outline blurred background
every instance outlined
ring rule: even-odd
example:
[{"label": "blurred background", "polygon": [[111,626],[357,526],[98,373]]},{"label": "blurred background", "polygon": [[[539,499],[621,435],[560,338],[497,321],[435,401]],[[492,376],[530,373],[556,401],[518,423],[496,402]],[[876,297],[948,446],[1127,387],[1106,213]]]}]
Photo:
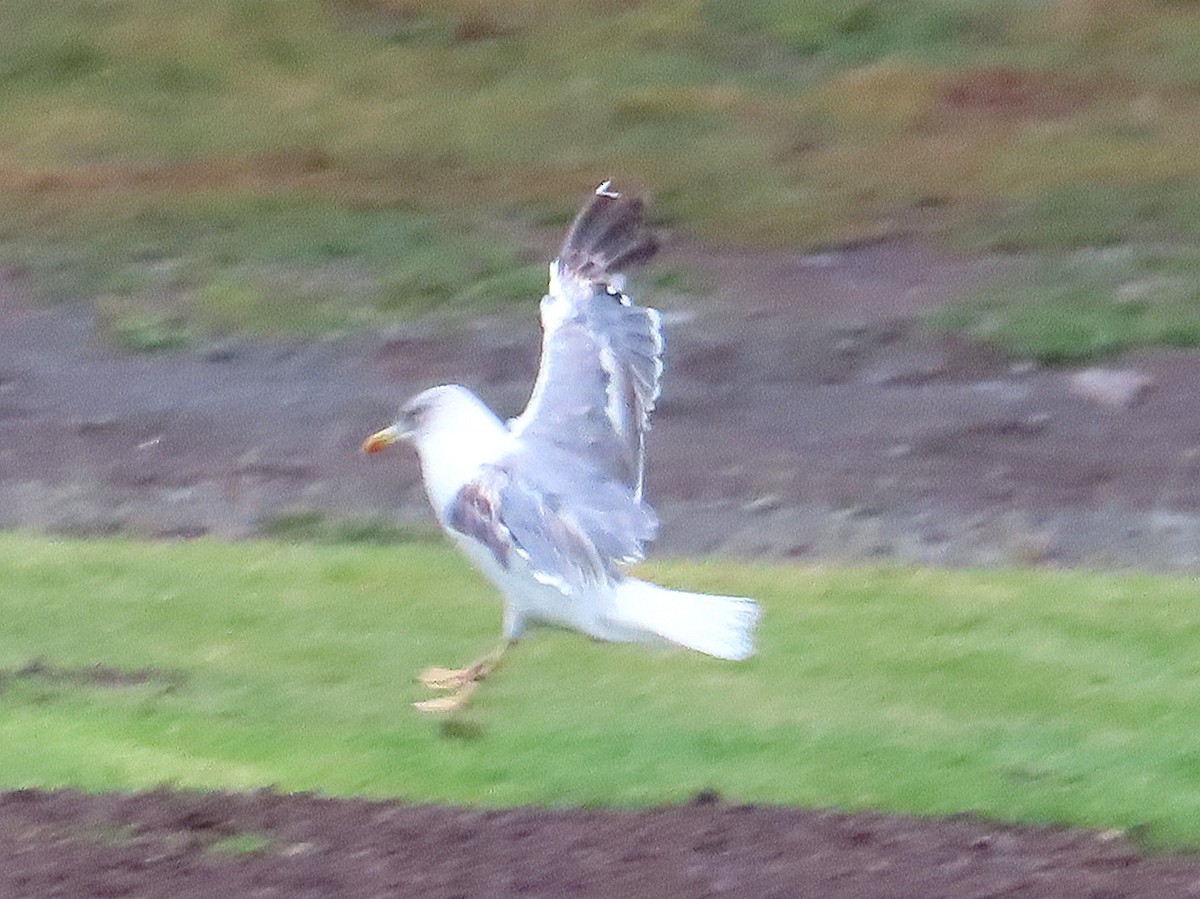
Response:
[{"label": "blurred background", "polygon": [[[0,858],[0,894],[64,894],[67,870],[84,894],[179,893],[177,875],[210,892],[218,872],[294,894],[390,895],[410,881],[417,895],[573,895],[636,882],[661,895],[1174,895],[1200,881],[1192,860],[1146,860],[1134,846],[1200,846],[1200,351],[1200,1],[1150,0],[3,0],[0,4]],[[607,179],[644,200],[663,252],[628,278],[632,295],[663,311],[667,371],[649,439],[646,493],[663,524],[641,573],[677,588],[756,598],[764,608],[758,655],[739,665],[546,631],[523,643],[462,716],[433,721],[410,708],[430,693],[412,679],[426,665],[461,665],[493,644],[501,621],[495,596],[437,530],[409,449],[368,458],[358,448],[414,392],[441,381],[466,384],[506,417],[522,410],[536,372],[547,267],[578,207]],[[270,796],[294,791],[491,806],[676,806],[698,829],[583,818],[587,839],[527,829],[518,815],[469,810],[439,826],[430,811]],[[1031,832],[1041,855],[1004,828],[878,817],[881,812],[1102,828],[1088,835]],[[873,812],[853,819],[813,812],[808,834],[742,802]],[[244,797],[180,796],[179,790],[254,790]],[[582,858],[589,879],[555,879],[562,867]],[[635,842],[595,854],[604,834]],[[1122,887],[1160,870],[1163,886]]]},{"label": "blurred background", "polygon": [[368,465],[355,448],[412,391],[442,380],[468,384],[507,416],[521,410],[535,371],[545,265],[580,202],[604,178],[645,197],[665,252],[634,279],[636,297],[665,311],[669,374],[650,449],[649,496],[665,519],[659,553],[980,563],[1200,566],[1200,355],[1200,30],[1200,5],[1186,0],[656,0],[68,0],[7,0],[0,32],[0,524],[59,533],[183,537],[205,534],[383,542],[428,539],[433,532],[412,457]]}]

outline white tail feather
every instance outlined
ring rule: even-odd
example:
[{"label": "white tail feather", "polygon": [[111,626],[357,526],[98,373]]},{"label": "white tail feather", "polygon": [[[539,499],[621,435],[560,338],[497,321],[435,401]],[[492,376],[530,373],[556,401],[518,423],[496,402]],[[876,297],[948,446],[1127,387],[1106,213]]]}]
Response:
[{"label": "white tail feather", "polygon": [[657,635],[669,641],[718,658],[733,660],[745,659],[754,653],[753,633],[759,614],[759,606],[753,601],[745,598],[674,591],[648,582],[630,579],[622,582],[617,588],[613,616],[617,623]]}]

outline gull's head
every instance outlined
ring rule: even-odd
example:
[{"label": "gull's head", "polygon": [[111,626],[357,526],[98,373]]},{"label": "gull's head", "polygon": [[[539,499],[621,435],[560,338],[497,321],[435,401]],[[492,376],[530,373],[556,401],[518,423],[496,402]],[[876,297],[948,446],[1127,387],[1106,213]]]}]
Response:
[{"label": "gull's head", "polygon": [[434,430],[455,419],[460,411],[468,415],[470,410],[480,405],[474,395],[459,385],[443,385],[426,389],[405,402],[396,421],[391,425],[370,435],[362,445],[363,451],[371,454],[379,452],[400,441],[409,441],[418,444]]}]

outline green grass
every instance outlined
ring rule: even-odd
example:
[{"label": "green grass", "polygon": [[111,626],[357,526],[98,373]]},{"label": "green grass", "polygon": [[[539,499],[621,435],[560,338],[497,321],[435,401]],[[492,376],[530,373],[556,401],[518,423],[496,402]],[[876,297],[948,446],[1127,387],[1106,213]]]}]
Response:
[{"label": "green grass", "polygon": [[136,195],[113,199],[103,210],[64,209],[48,198],[38,198],[0,213],[0,264],[31,272],[41,294],[52,300],[94,296],[100,324],[119,344],[141,351],[165,350],[228,333],[313,335],[346,328],[373,326],[437,310],[459,316],[536,300],[545,289],[545,265],[521,258],[513,241],[498,233],[455,233],[449,221],[403,209],[345,209],[335,203],[295,197],[171,197],[157,201]]},{"label": "green grass", "polygon": [[269,837],[260,833],[251,832],[237,834],[217,839],[206,847],[206,851],[213,854],[227,856],[241,856],[259,853],[271,848],[272,842]]},{"label": "green grass", "polygon": [[1084,183],[1067,185],[1047,190],[1027,203],[1008,204],[975,222],[951,239],[953,244],[964,249],[1022,253],[1044,251],[1063,253],[1085,248],[1109,247],[1130,244],[1142,246],[1175,243],[1194,246],[1200,241],[1200,184],[1188,180],[1135,186],[1123,186]]},{"label": "green grass", "polygon": [[343,519],[330,517],[318,510],[305,510],[280,514],[263,522],[257,530],[261,536],[277,541],[324,544],[361,544],[394,545],[408,543],[438,543],[443,539],[440,529],[432,525],[400,524],[390,519],[376,518]]},{"label": "green grass", "polygon": [[[130,789],[161,784],[201,788],[274,788],[453,802],[637,805],[679,801],[711,788],[731,800],[893,810],[926,815],[971,811],[1004,819],[1133,828],[1157,845],[1200,844],[1200,661],[1200,586],[1186,578],[1023,572],[970,573],[680,563],[648,565],[649,573],[672,586],[755,595],[764,604],[760,654],[745,664],[726,664],[689,653],[600,644],[570,633],[539,631],[523,642],[458,726],[445,727],[409,707],[424,695],[411,676],[426,664],[463,662],[492,644],[500,620],[497,602],[449,549],[425,545],[393,547],[195,543],[73,542],[9,535],[0,538],[0,667],[8,671],[0,697],[0,785]],[[144,672],[118,686],[92,685],[80,678],[15,675],[97,664]]]},{"label": "green grass", "polygon": [[1082,363],[1141,346],[1200,347],[1200,252],[1112,247],[1047,258],[1032,275],[992,286],[935,313],[930,319],[937,329],[962,332],[997,346],[1014,358],[1032,358],[1050,364]]},{"label": "green grass", "polygon": [[610,175],[651,193],[656,220],[708,241],[806,247],[908,232],[978,246],[1061,248],[1155,237],[1195,240],[1200,131],[1200,7],[1166,0],[883,0],[582,2],[519,0],[121,0],[10,0],[0,40],[0,260],[45,296],[102,296],[102,319],[114,337],[134,349],[165,349],[226,331],[308,333],[374,324],[436,308],[476,309],[540,291],[546,224],[562,224],[592,184]]}]

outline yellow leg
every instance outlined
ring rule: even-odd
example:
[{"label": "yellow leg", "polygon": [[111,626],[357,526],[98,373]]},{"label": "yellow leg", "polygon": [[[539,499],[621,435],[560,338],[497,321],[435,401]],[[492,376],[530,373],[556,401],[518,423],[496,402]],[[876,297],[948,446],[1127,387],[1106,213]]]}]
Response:
[{"label": "yellow leg", "polygon": [[441,697],[417,702],[413,704],[417,710],[428,713],[445,713],[452,712],[465,707],[471,695],[478,687],[478,681],[471,681],[464,684],[453,692]]},{"label": "yellow leg", "polygon": [[427,668],[420,673],[419,678],[422,684],[431,689],[447,691],[447,696],[415,703],[417,709],[426,712],[449,712],[464,707],[480,682],[485,679],[497,669],[511,641],[506,641],[495,650],[465,668],[451,669],[436,667]]}]

